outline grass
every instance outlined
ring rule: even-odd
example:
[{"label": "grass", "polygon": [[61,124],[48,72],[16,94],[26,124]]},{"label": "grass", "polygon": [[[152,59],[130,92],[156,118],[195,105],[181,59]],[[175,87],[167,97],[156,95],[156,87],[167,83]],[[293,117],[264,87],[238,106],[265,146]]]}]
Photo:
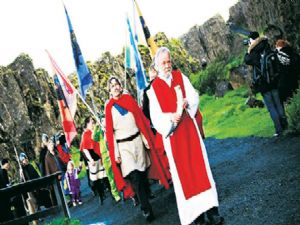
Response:
[{"label": "grass", "polygon": [[[200,108],[204,118],[204,127],[206,136],[220,139],[234,137],[245,137],[249,136],[268,137],[273,135],[274,131],[273,124],[269,114],[266,108],[251,108],[246,105],[245,102],[247,98],[247,88],[241,88],[229,92],[222,98],[216,98],[213,96],[204,95],[200,96]],[[261,95],[257,97],[261,100]]]},{"label": "grass", "polygon": [[58,218],[60,219],[56,219],[50,222],[51,223],[47,223],[44,225],[81,225],[81,222],[78,220],[71,219],[65,218]]}]

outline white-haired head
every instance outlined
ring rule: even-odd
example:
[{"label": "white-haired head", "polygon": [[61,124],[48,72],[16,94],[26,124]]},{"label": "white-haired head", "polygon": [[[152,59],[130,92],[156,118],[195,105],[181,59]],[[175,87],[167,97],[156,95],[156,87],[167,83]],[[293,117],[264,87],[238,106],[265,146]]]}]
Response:
[{"label": "white-haired head", "polygon": [[[157,51],[155,57],[155,67],[159,74],[164,76],[168,76],[171,72],[172,68],[171,61],[171,57],[170,50],[166,47],[160,47]],[[166,53],[169,53],[166,55],[170,58],[168,58],[169,62],[167,66],[165,65],[160,65],[162,64],[161,60],[167,60],[161,58],[166,56],[165,52]]]},{"label": "white-haired head", "polygon": [[154,59],[155,66],[156,66],[157,68],[158,64],[159,57],[162,53],[167,52],[170,54],[170,50],[166,47],[161,47],[157,49]]}]

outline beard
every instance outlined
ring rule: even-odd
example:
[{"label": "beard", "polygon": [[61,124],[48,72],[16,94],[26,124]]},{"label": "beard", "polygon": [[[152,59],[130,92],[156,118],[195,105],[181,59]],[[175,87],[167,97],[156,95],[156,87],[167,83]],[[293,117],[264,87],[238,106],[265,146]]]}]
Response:
[{"label": "beard", "polygon": [[172,74],[172,68],[168,69],[167,71],[163,69],[159,69],[159,72],[158,70],[159,74],[160,75],[167,78]]}]

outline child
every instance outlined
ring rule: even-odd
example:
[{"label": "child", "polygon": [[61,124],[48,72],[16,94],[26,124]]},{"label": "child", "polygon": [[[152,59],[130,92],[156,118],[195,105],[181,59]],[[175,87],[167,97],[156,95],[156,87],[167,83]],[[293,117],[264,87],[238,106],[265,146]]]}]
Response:
[{"label": "child", "polygon": [[82,167],[81,163],[79,167],[80,168],[73,168],[75,167],[73,161],[69,161],[67,165],[67,170],[65,176],[65,182],[64,186],[66,186],[71,196],[71,200],[73,204],[73,206],[76,206],[78,204],[82,204],[81,198],[80,195],[80,181],[78,177],[79,172],[80,173]]}]

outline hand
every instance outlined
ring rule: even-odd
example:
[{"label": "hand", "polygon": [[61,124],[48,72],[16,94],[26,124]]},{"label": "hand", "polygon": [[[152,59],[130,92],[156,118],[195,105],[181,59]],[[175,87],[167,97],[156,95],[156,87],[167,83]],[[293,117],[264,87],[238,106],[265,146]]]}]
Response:
[{"label": "hand", "polygon": [[117,164],[121,164],[122,161],[120,157],[119,156],[116,160],[116,162]]},{"label": "hand", "polygon": [[147,149],[150,149],[149,145],[146,141],[144,144]]},{"label": "hand", "polygon": [[171,121],[175,124],[176,124],[180,121],[181,117],[182,116],[176,113],[173,113],[171,116]]},{"label": "hand", "polygon": [[90,161],[88,162],[93,166],[95,166],[95,162],[93,159]]},{"label": "hand", "polygon": [[183,99],[183,108],[185,109],[189,108],[189,105],[187,100],[185,99]]}]

